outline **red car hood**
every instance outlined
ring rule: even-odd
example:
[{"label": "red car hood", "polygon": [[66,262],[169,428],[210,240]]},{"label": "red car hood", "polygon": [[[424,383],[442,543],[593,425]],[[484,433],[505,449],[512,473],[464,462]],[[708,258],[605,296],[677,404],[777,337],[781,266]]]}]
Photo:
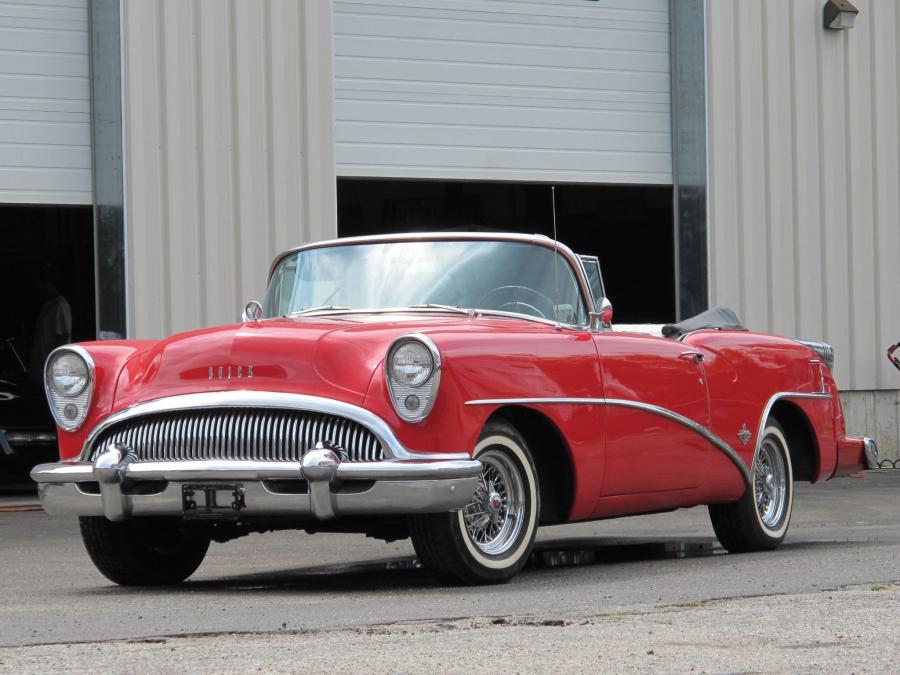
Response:
[{"label": "red car hood", "polygon": [[[120,374],[113,408],[118,409],[143,401],[180,394],[215,391],[254,390],[299,393],[334,398],[358,405],[362,403],[375,370],[383,360],[389,345],[398,336],[412,332],[449,331],[492,331],[498,328],[495,322],[482,320],[473,323],[468,317],[417,315],[355,315],[343,317],[280,319],[206,329],[177,335],[159,342],[129,362]],[[507,331],[512,323],[528,323],[500,319]]]}]

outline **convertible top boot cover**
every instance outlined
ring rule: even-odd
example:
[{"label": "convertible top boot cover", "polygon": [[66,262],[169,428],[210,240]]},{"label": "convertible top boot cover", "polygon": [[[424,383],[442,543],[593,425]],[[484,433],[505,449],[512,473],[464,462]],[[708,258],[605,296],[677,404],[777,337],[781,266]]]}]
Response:
[{"label": "convertible top boot cover", "polygon": [[664,337],[678,339],[693,331],[704,329],[731,330],[747,330],[740,322],[734,310],[725,306],[717,306],[677,323],[662,326],[662,333]]}]

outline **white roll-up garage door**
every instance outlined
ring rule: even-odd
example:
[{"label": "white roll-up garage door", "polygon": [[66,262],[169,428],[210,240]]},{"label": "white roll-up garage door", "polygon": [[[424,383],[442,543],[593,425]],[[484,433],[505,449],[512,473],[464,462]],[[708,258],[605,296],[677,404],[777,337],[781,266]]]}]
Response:
[{"label": "white roll-up garage door", "polygon": [[0,2],[0,203],[90,204],[92,200],[88,14],[87,0],[17,0],[13,2]]},{"label": "white roll-up garage door", "polygon": [[670,91],[669,0],[334,0],[336,152],[339,176],[660,184],[672,183]]}]

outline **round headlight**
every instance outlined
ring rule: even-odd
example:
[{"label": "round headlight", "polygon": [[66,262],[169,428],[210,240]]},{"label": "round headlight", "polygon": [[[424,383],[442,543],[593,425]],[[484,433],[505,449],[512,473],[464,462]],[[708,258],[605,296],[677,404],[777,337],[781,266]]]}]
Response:
[{"label": "round headlight", "polygon": [[403,343],[392,351],[390,362],[390,375],[397,382],[407,386],[418,387],[428,380],[434,369],[434,361],[428,348],[418,341],[409,341]]},{"label": "round headlight", "polygon": [[89,377],[89,372],[87,364],[81,357],[72,352],[62,352],[53,359],[48,368],[47,375],[48,384],[52,390],[63,396],[72,397],[77,396],[83,392],[88,383]]}]

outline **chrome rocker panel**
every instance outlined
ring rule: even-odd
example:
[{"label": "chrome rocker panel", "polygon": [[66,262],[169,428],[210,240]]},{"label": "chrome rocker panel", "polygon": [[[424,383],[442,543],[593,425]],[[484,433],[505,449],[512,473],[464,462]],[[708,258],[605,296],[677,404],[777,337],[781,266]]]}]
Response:
[{"label": "chrome rocker panel", "polygon": [[[38,465],[30,473],[37,485],[44,510],[52,515],[103,516],[114,522],[145,515],[185,515],[182,489],[184,485],[240,485],[244,502],[235,514],[221,513],[221,518],[293,515],[329,519],[342,515],[371,515],[437,513],[460,509],[470,501],[481,475],[481,463],[464,453],[415,453],[405,449],[384,421],[365,409],[337,401],[304,395],[241,391],[183,395],[142,403],[105,418],[88,436],[79,460]],[[167,461],[137,461],[127,445],[112,443],[88,462],[93,441],[106,428],[125,419],[158,412],[227,406],[300,409],[338,414],[358,421],[375,433],[385,448],[387,460],[371,462],[341,461],[340,455],[321,441],[299,461],[276,461],[216,459]],[[270,482],[287,480],[301,486],[307,480],[307,492],[279,492]],[[165,483],[156,494],[137,494],[130,487],[139,484]]]}]

